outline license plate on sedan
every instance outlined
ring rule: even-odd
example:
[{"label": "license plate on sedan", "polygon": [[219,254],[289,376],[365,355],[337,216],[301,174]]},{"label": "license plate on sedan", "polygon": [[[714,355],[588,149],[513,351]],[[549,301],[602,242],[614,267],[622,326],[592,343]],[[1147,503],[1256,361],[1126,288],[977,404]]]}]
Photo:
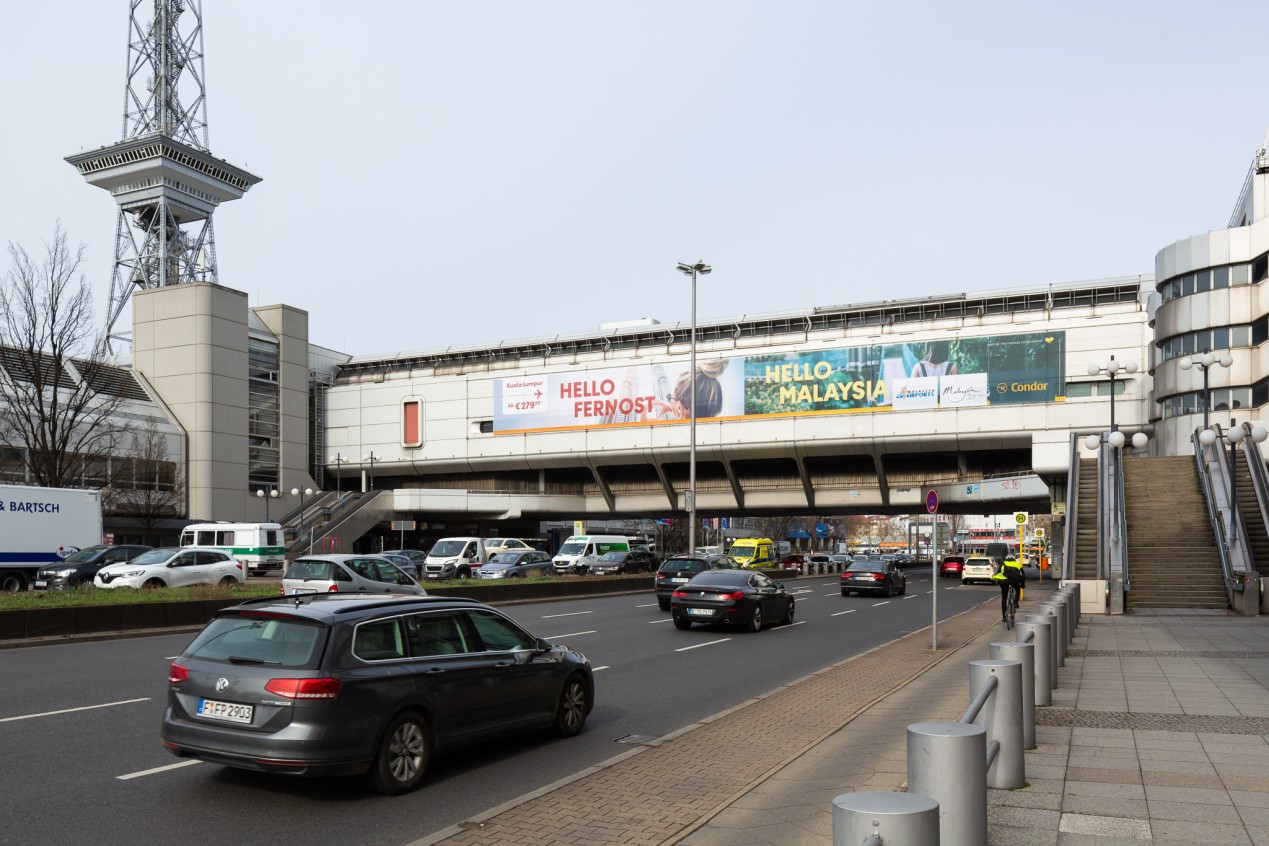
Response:
[{"label": "license plate on sedan", "polygon": [[706,608],[689,608],[687,613],[691,616],[713,616],[715,610]]},{"label": "license plate on sedan", "polygon": [[254,706],[200,699],[197,710],[197,715],[209,719],[248,724],[253,721]]},{"label": "license plate on sedan", "polygon": [[38,589],[47,587],[47,582],[43,580],[34,580],[33,583],[34,588]]},{"label": "license plate on sedan", "polygon": [[686,583],[690,580],[685,577],[673,577],[668,580],[672,583]]}]

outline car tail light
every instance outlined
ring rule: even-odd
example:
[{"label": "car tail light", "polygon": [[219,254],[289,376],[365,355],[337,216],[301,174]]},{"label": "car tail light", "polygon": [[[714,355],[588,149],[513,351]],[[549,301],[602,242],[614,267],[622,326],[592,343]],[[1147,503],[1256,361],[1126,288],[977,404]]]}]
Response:
[{"label": "car tail light", "polygon": [[720,595],[720,599],[725,600],[739,601],[745,599],[745,593],[742,591],[736,591],[729,593]]},{"label": "car tail light", "polygon": [[337,584],[333,584],[328,588],[328,592],[339,592],[339,589]]},{"label": "car tail light", "polygon": [[185,681],[189,679],[189,673],[188,669],[176,663],[172,663],[169,668],[169,674],[168,681],[173,684]]},{"label": "car tail light", "polygon": [[279,594],[280,596],[284,596],[286,595],[286,591],[284,586],[280,586],[279,590]]},{"label": "car tail light", "polygon": [[677,589],[673,592],[672,596],[676,598],[686,598],[687,594],[683,589]]},{"label": "car tail light", "polygon": [[243,570],[243,566],[241,562],[235,562],[235,566],[241,571]]},{"label": "car tail light", "polygon": [[287,698],[311,700],[322,699],[336,699],[342,686],[340,680],[333,678],[279,678],[272,679],[265,685],[265,689],[270,692]]},{"label": "car tail light", "polygon": [[877,581],[884,580],[885,576],[883,573],[873,573],[872,575],[873,579]]}]

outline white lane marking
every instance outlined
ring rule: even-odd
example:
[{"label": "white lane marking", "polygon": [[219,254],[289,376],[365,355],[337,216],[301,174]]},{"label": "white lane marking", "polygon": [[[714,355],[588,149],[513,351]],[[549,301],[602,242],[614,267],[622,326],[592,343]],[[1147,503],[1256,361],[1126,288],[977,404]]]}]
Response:
[{"label": "white lane marking", "polygon": [[935,592],[932,590],[926,592],[927,596],[929,594],[931,594]]},{"label": "white lane marking", "polygon": [[172,656],[166,657],[162,660],[172,661],[177,659],[181,656],[177,655],[179,656]]},{"label": "white lane marking", "polygon": [[655,607],[659,603],[648,603],[650,604],[645,604],[634,606],[637,608],[642,608]]},{"label": "white lane marking", "polygon": [[562,638],[571,637],[590,634],[597,633],[597,630],[590,630],[586,631],[582,631],[546,637],[545,640],[551,641]]},{"label": "white lane marking", "polygon": [[679,652],[687,651],[705,646],[714,645],[730,641],[732,638],[724,638],[718,640],[697,644],[677,649],[674,651]]},{"label": "white lane marking", "polygon": [[786,625],[780,625],[775,627],[774,630],[777,631],[788,629],[804,624],[807,621],[802,620]]},{"label": "white lane marking", "polygon": [[573,612],[550,615],[545,615],[540,619],[549,619],[553,618],[573,616],[589,614],[593,613],[593,611],[581,611],[579,612]]},{"label": "white lane marking", "polygon": [[654,624],[670,622],[672,621],[672,617],[658,620],[650,621],[649,620],[649,624]]},{"label": "white lane marking", "polygon": [[117,780],[128,780],[172,770],[202,763],[200,760],[188,760],[164,766],[122,775],[116,777]]},{"label": "white lane marking", "polygon": [[140,698],[100,704],[25,715],[12,717],[0,718],[0,723],[42,717],[51,716],[119,705],[136,703],[150,700],[150,697]]},{"label": "white lane marking", "polygon": [[827,594],[823,594],[823,596],[833,596],[838,595],[840,591],[836,592]]},{"label": "white lane marking", "polygon": [[903,598],[905,599],[910,599],[919,598],[919,596],[915,594],[911,595],[908,595]]},{"label": "white lane marking", "polygon": [[856,609],[851,609],[846,611],[838,612],[832,614],[829,616],[838,616],[851,613],[855,613]]},{"label": "white lane marking", "polygon": [[611,665],[601,665],[603,666],[593,667],[591,672],[597,672],[603,670],[609,669]]},{"label": "white lane marking", "polygon": [[891,603],[889,599],[885,601],[877,603],[874,603],[872,607],[876,607]]},{"label": "white lane marking", "polygon": [[805,589],[790,591],[790,595],[798,595],[812,593],[813,589],[809,588]]},{"label": "white lane marking", "polygon": [[823,586],[832,586],[836,583],[832,582],[827,582],[829,583],[820,583],[822,587]]}]

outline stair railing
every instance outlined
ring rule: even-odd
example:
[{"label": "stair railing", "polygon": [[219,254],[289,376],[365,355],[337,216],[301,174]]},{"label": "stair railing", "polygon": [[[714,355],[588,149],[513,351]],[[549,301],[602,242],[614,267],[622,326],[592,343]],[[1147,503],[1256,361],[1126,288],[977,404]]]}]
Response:
[{"label": "stair railing", "polygon": [[1073,432],[1070,437],[1068,480],[1066,491],[1066,509],[1062,555],[1061,578],[1067,580],[1075,579],[1075,566],[1078,512],[1079,469],[1080,465],[1079,450],[1080,437]]},{"label": "stair railing", "polygon": [[1223,577],[1227,586],[1232,585],[1234,581],[1229,542],[1224,522],[1219,511],[1210,466],[1206,458],[1206,449],[1199,439],[1200,429],[1196,429],[1191,438],[1204,501],[1207,507],[1208,515],[1217,546]]},{"label": "stair railing", "polygon": [[[1258,507],[1261,521],[1269,535],[1269,471],[1266,467],[1260,445],[1255,439],[1252,428],[1250,424],[1242,424],[1246,434],[1243,440],[1242,445]],[[1261,562],[1254,562],[1258,569]]]},{"label": "stair railing", "polygon": [[319,543],[328,537],[336,534],[349,521],[358,513],[366,507],[380,495],[387,492],[380,490],[373,490],[347,497],[347,506],[335,515],[323,526],[321,531],[315,538],[315,543]]}]

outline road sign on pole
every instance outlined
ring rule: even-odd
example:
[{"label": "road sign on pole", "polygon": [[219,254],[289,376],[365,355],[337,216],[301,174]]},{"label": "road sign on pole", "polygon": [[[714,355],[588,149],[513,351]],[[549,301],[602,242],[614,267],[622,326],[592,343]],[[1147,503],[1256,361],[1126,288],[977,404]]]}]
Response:
[{"label": "road sign on pole", "polygon": [[927,511],[932,514],[936,513],[938,509],[938,496],[936,490],[928,490],[925,501]]},{"label": "road sign on pole", "polygon": [[1028,514],[1025,512],[1015,512],[1014,517],[1015,523],[1020,526],[1028,523]]}]

